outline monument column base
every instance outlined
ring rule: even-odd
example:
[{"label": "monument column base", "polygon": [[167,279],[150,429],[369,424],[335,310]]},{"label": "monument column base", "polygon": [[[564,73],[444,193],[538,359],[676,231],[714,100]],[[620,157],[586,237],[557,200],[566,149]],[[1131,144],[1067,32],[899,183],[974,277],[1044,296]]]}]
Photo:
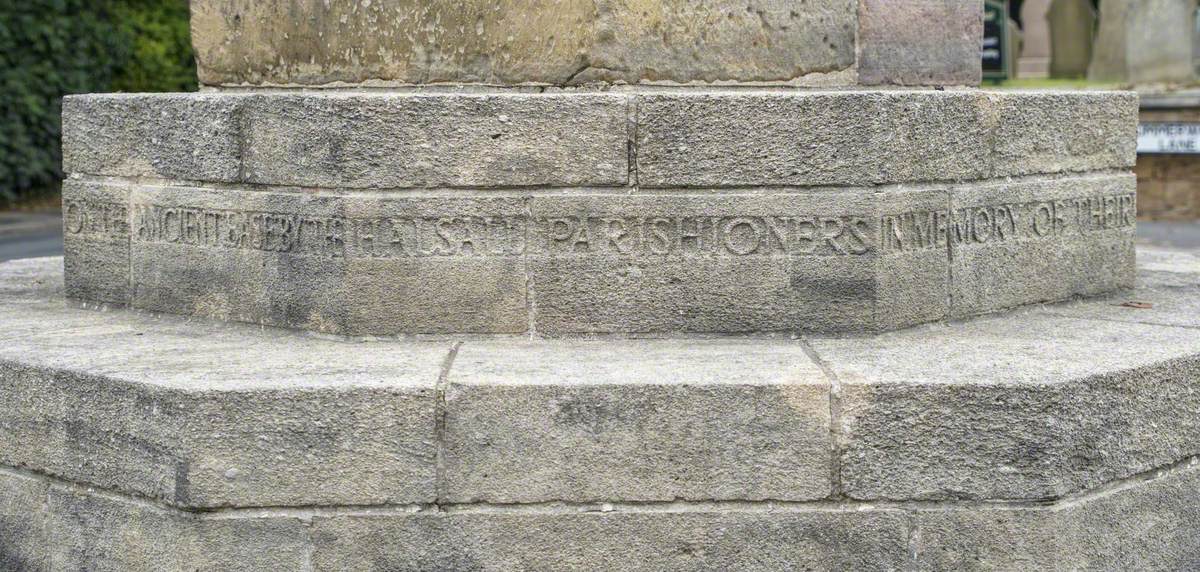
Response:
[{"label": "monument column base", "polygon": [[94,311],[64,301],[58,258],[0,264],[0,336],[0,568],[18,570],[435,570],[1126,569],[1181,570],[1200,566],[1200,422],[1198,310],[1200,261],[1188,254],[1143,249],[1138,289],[1104,299],[1058,304],[864,338],[827,337],[553,341],[456,337],[379,341],[341,339],[126,310]]}]

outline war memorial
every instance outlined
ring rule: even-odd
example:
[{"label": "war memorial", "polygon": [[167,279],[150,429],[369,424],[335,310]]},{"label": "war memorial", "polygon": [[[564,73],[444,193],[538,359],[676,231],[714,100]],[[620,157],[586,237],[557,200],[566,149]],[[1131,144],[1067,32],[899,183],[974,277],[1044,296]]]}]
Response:
[{"label": "war memorial", "polygon": [[981,2],[932,0],[693,1],[193,0],[192,28],[203,89],[199,94],[83,94],[64,101],[66,257],[0,264],[0,568],[20,570],[1186,570],[1200,564],[1200,257],[1134,248],[1137,97],[1131,93],[980,90]]}]

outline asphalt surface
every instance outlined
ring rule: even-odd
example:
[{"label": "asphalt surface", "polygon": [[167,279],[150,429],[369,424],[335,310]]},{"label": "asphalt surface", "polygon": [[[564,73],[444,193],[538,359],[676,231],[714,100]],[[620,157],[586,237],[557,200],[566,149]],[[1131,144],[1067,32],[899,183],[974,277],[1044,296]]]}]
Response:
[{"label": "asphalt surface", "polygon": [[[56,213],[10,213],[0,213],[0,261],[27,258],[62,255],[63,247],[61,220]],[[1200,221],[1188,222],[1160,222],[1138,221],[1138,243],[1164,247],[1195,250],[1200,251]]]},{"label": "asphalt surface", "polygon": [[13,212],[0,212],[0,261],[47,256],[57,256],[62,254],[63,246],[61,214],[54,212]]}]

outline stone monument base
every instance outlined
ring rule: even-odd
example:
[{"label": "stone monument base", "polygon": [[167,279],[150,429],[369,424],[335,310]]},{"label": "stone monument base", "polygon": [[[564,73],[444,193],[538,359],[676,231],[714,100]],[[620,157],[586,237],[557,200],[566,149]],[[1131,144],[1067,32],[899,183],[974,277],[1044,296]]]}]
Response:
[{"label": "stone monument base", "polygon": [[67,297],[139,309],[343,335],[522,334],[551,338],[599,334],[833,334],[877,332],[1116,290],[1133,285],[1134,179],[1137,94],[1118,92],[1034,92],[955,90],[691,90],[663,88],[540,93],[425,91],[75,95],[64,101],[64,200]]},{"label": "stone monument base", "polygon": [[1192,569],[1200,565],[1200,390],[1200,257],[1143,249],[1138,289],[1105,299],[1038,306],[968,321],[927,325],[872,337],[562,340],[434,338],[364,341],[125,310],[93,311],[64,301],[60,258],[0,265],[0,495],[0,568],[7,570],[373,570]]}]

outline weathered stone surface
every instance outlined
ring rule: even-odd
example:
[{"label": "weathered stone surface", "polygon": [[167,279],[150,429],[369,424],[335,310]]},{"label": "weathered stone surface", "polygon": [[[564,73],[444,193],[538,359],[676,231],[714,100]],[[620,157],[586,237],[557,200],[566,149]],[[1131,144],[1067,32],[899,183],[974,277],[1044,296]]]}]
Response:
[{"label": "weathered stone surface", "polygon": [[1190,570],[1200,568],[1200,504],[1189,501],[1200,487],[1200,468],[1193,459],[1182,465],[1160,473],[1146,476],[1152,480],[1129,482],[1112,494],[1096,496],[1065,508],[1058,516],[1058,524],[1063,538],[1059,540],[1059,557],[1063,568],[1084,570],[1099,569],[1126,570]]},{"label": "weathered stone surface", "polygon": [[[365,94],[213,94],[70,97],[64,109],[66,170],[73,174],[344,188],[505,187],[607,187],[634,184],[644,187],[830,186],[982,179],[989,177],[1127,168],[1135,162],[1136,95],[1112,92],[885,91],[559,93],[555,94],[387,93]],[[629,156],[636,156],[636,180],[631,180]]]},{"label": "weathered stone surface", "polygon": [[312,95],[275,94],[248,99],[245,108],[245,181],[253,183],[362,188],[373,187],[618,186],[628,181],[627,97],[601,94],[532,95],[512,94],[398,95],[394,94]]},{"label": "weathered stone surface", "polygon": [[1136,180],[1127,174],[1011,182],[957,187],[953,191],[951,221],[946,230],[950,235],[952,316],[963,317],[1031,303],[1062,300],[1075,296],[1100,294],[1135,285],[1134,240]]},{"label": "weathered stone surface", "polygon": [[62,307],[61,303],[27,302],[4,304],[0,318],[7,325],[0,337],[0,390],[6,398],[0,408],[0,462],[182,506],[351,504],[432,501],[435,494],[434,385],[450,344],[420,343],[398,347],[333,343],[301,336],[263,335],[253,330],[121,313],[100,313]]},{"label": "weathered stone surface", "polygon": [[[855,0],[811,0],[801,6],[781,0],[728,1],[670,0],[663,2],[624,0],[567,0],[445,1],[383,0],[359,4],[305,0],[198,0],[192,4],[192,33],[203,84],[323,84],[335,82],[534,84],[577,84],[591,82],[791,82],[807,75],[852,70],[855,57]],[[837,82],[853,81],[852,74]]]},{"label": "weathered stone surface", "polygon": [[445,500],[454,503],[634,500],[812,500],[830,494],[829,387],[822,373],[795,342],[640,341],[636,342],[469,343],[459,351],[449,375],[446,393]]},{"label": "weathered stone surface", "polygon": [[520,515],[484,514],[416,515],[405,518],[350,516],[314,519],[314,567],[319,570],[409,566],[416,569],[467,570],[483,568],[500,571],[539,570],[676,570],[881,569],[899,569],[906,558],[905,519],[901,513],[889,511],[853,512],[788,512],[766,513],[681,512],[561,513]]},{"label": "weathered stone surface", "polygon": [[639,184],[646,187],[781,185],[808,186],[869,184],[889,182],[983,178],[988,170],[989,132],[995,119],[989,111],[991,100],[983,92],[869,92],[717,93],[644,95],[639,104],[637,138],[637,168]]},{"label": "weathered stone surface", "polygon": [[909,0],[902,2],[891,0],[862,0],[859,5],[859,83],[869,85],[888,84],[911,85],[957,85],[978,86],[981,80],[980,49],[983,33],[983,0]]},{"label": "weathered stone surface", "polygon": [[914,553],[917,570],[1190,570],[1200,565],[1200,535],[1200,513],[1189,499],[1195,494],[1200,475],[1193,461],[1180,467],[1134,479],[1109,492],[1092,493],[1081,498],[1042,508],[966,507],[955,510],[923,510],[915,512],[916,541]]},{"label": "weathered stone surface", "polygon": [[1056,315],[1158,325],[1170,325],[1200,329],[1200,279],[1200,253],[1196,253],[1169,249],[1161,249],[1139,245],[1138,250],[1138,264],[1141,269],[1135,289],[1114,295],[1107,304],[1099,304],[1086,301],[1079,301],[1053,306],[1049,311]]},{"label": "weathered stone surface", "polygon": [[390,197],[349,196],[138,186],[131,193],[133,305],[138,308],[351,335],[454,332],[519,333],[528,328],[524,265],[525,207],[523,199],[480,196]]},{"label": "weathered stone surface", "polygon": [[[946,208],[947,194],[935,191],[886,196],[864,191],[724,195],[708,192],[663,195],[536,197],[530,202],[534,221],[528,260],[535,306],[534,322],[538,331],[551,335],[578,332],[749,332],[870,330],[901,326],[921,318],[944,316],[946,254],[904,253],[877,244],[882,214]],[[895,284],[895,291],[883,292],[879,283],[913,275],[919,276],[917,287]],[[932,299],[915,293],[931,276],[935,283]],[[883,306],[891,321],[885,324],[876,321],[876,309]]]},{"label": "weathered stone surface", "polygon": [[996,104],[994,111],[999,118],[994,136],[994,166],[990,176],[998,177],[1043,173],[1074,172],[1109,169],[1127,169],[1135,165],[1138,99],[1134,92],[998,92],[992,95]]},{"label": "weathered stone surface", "polygon": [[223,182],[239,181],[240,159],[239,124],[234,112],[245,98],[232,94],[94,94],[63,97],[63,168],[66,173],[134,177],[152,177]]},{"label": "weathered stone surface", "polygon": [[[449,333],[534,333],[553,337],[579,333],[838,332],[892,330],[953,316],[963,317],[1018,305],[1102,293],[1133,285],[1133,178],[1126,175],[1086,175],[950,186],[875,189],[718,191],[713,189],[629,193],[622,191],[381,194],[260,190],[71,181],[67,186],[69,296],[80,300],[124,302],[116,293],[129,292],[129,304],[141,309],[350,335]],[[120,230],[116,239],[71,230],[98,225]]]},{"label": "weathered stone surface", "polygon": [[1151,469],[1200,452],[1195,443],[1200,430],[1195,414],[1200,402],[1192,386],[1200,374],[1200,341],[1192,329],[1064,318],[1029,312],[947,326],[930,326],[866,340],[812,340],[813,346],[840,380],[838,404],[842,447],[841,476],[845,494],[857,499],[1039,499],[1057,497]]},{"label": "weathered stone surface", "polygon": [[0,470],[0,506],[13,513],[0,513],[0,522],[14,524],[0,539],[0,564],[14,571],[60,570],[196,571],[201,570],[300,570],[305,557],[305,524],[295,518],[275,518],[205,519],[121,497],[108,497],[86,488],[50,483]]},{"label": "weathered stone surface", "polygon": [[128,188],[118,186],[109,186],[70,180],[63,182],[63,213],[65,265],[65,280],[70,298],[126,305],[130,299]]}]

